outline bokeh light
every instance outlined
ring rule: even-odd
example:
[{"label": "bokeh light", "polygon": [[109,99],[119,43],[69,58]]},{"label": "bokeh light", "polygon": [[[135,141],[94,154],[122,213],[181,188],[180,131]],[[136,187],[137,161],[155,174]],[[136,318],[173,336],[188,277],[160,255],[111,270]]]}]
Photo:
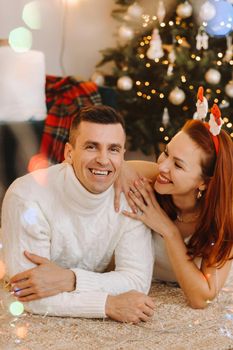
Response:
[{"label": "bokeh light", "polygon": [[28,208],[23,214],[22,216],[26,223],[30,225],[35,225],[37,222],[37,216],[36,209],[34,208]]},{"label": "bokeh light", "polygon": [[16,334],[18,338],[22,339],[26,338],[28,331],[28,327],[24,326],[20,326],[16,328]]},{"label": "bokeh light", "polygon": [[9,35],[9,43],[12,49],[17,52],[25,52],[30,50],[32,46],[32,36],[31,31],[24,27],[18,27],[11,31]]},{"label": "bokeh light", "polygon": [[22,14],[22,18],[25,23],[29,28],[34,29],[40,29],[41,27],[41,13],[40,4],[38,0],[36,0],[28,3],[24,6]]},{"label": "bokeh light", "polygon": [[216,10],[216,14],[212,19],[207,22],[206,32],[210,35],[215,36],[224,36],[231,32],[233,29],[233,7],[228,1],[222,0],[212,0],[210,4],[213,4]]},{"label": "bokeh light", "polygon": [[24,311],[24,306],[21,302],[17,301],[10,303],[9,309],[10,313],[14,316],[20,316]]}]

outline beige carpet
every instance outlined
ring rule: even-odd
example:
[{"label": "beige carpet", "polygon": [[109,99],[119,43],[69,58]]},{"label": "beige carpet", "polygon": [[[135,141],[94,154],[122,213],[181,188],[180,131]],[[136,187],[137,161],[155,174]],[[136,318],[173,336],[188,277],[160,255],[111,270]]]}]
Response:
[{"label": "beige carpet", "polygon": [[[100,349],[122,349],[133,350],[137,349],[180,350],[228,350],[233,349],[233,269],[225,287],[216,301],[212,303],[204,310],[194,310],[186,305],[182,292],[179,288],[161,284],[153,284],[151,292],[156,304],[156,311],[152,321],[148,323],[142,323],[138,325],[123,324],[108,320],[78,319],[70,318],[46,317],[27,315],[22,316],[17,320],[2,311],[0,318],[0,350],[36,350],[49,349],[53,350]],[[16,336],[21,328],[21,336]]]}]

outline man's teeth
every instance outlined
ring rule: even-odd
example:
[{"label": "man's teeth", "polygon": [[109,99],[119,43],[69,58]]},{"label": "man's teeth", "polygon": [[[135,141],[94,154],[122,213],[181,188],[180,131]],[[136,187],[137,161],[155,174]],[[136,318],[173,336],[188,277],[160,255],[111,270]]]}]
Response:
[{"label": "man's teeth", "polygon": [[107,171],[103,171],[99,170],[91,169],[91,172],[95,175],[103,175],[107,176],[109,172]]}]

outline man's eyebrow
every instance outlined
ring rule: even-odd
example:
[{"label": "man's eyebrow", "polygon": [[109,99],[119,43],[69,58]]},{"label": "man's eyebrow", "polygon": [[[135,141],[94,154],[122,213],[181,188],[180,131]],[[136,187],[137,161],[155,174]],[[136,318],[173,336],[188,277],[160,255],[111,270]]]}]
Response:
[{"label": "man's eyebrow", "polygon": [[[101,144],[102,143],[90,140],[87,140],[84,144],[84,146],[89,144],[93,144],[91,145],[97,146]],[[119,143],[112,143],[107,145],[110,147],[118,147],[116,148],[122,149],[122,145]]]},{"label": "man's eyebrow", "polygon": [[[186,162],[178,157],[173,157],[174,160],[175,158],[175,160],[180,162],[184,164],[185,166],[186,164]],[[168,147],[168,145],[166,148],[169,153]]]}]

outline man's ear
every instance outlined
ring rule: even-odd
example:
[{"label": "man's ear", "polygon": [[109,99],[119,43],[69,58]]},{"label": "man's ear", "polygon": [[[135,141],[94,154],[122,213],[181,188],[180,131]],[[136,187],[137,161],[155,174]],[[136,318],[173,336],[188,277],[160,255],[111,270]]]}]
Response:
[{"label": "man's ear", "polygon": [[70,163],[68,164],[72,164],[73,162],[72,156],[73,152],[73,148],[71,144],[68,141],[65,145],[64,154],[65,162]]}]

